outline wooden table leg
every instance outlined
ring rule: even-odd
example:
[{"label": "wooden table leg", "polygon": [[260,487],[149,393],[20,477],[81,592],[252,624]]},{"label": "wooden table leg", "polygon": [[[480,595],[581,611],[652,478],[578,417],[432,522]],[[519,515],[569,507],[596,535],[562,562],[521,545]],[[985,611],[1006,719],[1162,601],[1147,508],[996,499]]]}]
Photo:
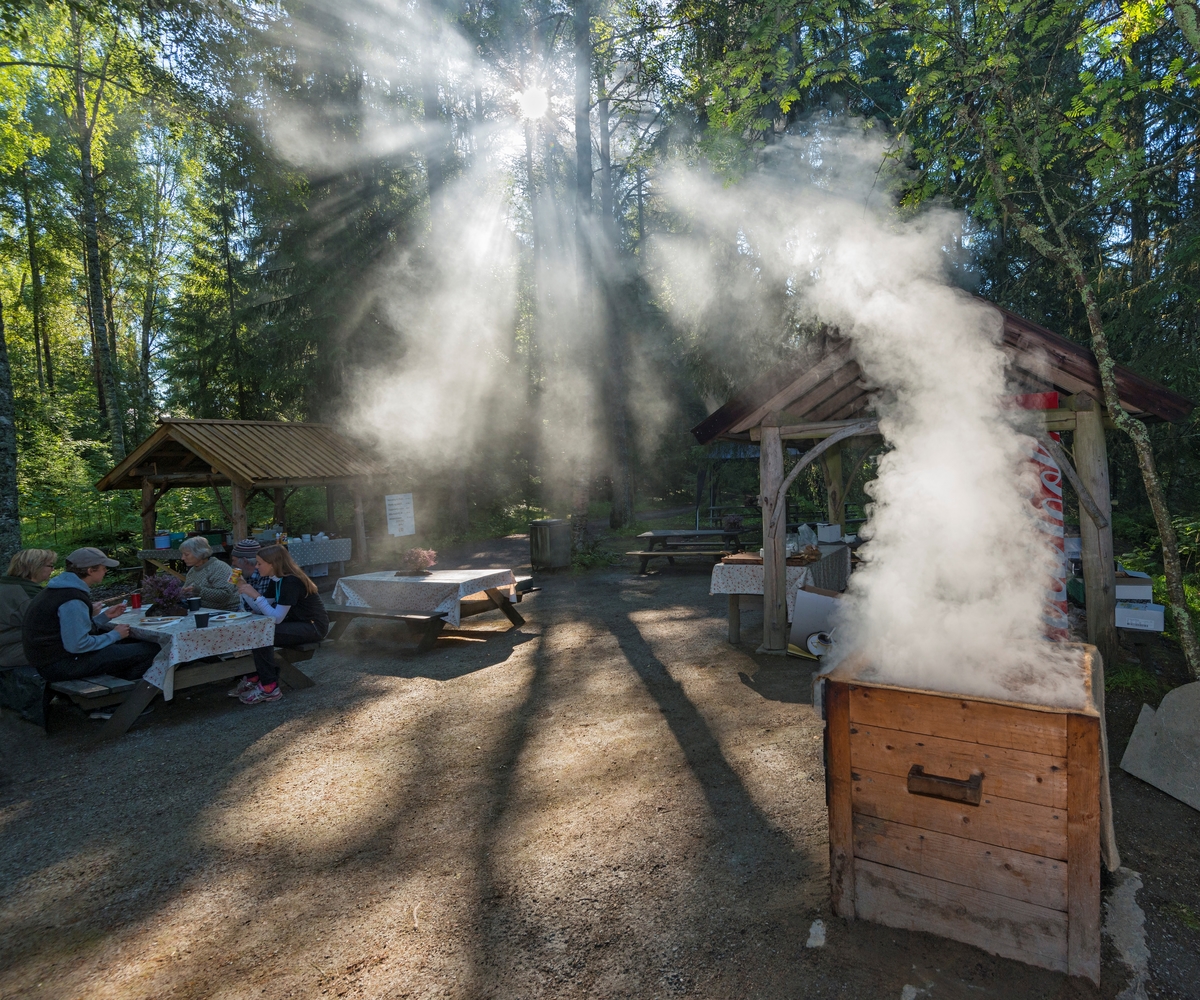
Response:
[{"label": "wooden table leg", "polygon": [[276,663],[279,673],[279,680],[292,689],[301,689],[315,686],[315,682],[292,663],[276,653]]},{"label": "wooden table leg", "polygon": [[96,737],[97,741],[112,739],[121,736],[126,732],[155,697],[161,693],[160,689],[140,679],[123,702],[119,705],[110,719],[105,723]]},{"label": "wooden table leg", "polygon": [[484,591],[491,600],[514,625],[519,627],[525,623],[525,619],[518,613],[513,605],[499,589],[494,588]]},{"label": "wooden table leg", "polygon": [[421,629],[421,638],[417,646],[417,652],[422,653],[427,652],[433,649],[440,634],[445,626],[445,620],[441,618],[432,619]]},{"label": "wooden table leg", "polygon": [[734,594],[728,595],[728,640],[731,644],[736,645],[740,642],[740,595]]}]

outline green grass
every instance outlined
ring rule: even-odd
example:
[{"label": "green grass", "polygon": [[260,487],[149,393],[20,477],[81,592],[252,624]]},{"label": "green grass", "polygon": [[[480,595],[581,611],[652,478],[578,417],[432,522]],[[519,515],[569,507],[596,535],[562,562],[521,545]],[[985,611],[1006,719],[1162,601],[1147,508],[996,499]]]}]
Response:
[{"label": "green grass", "polygon": [[1171,913],[1182,923],[1191,930],[1196,931],[1200,931],[1200,918],[1188,907],[1184,904],[1180,903],[1171,903],[1168,908]]},{"label": "green grass", "polygon": [[1121,663],[1113,669],[1105,671],[1105,692],[1121,691],[1129,693],[1146,701],[1156,700],[1163,692],[1163,686],[1160,680],[1142,666],[1129,663]]}]

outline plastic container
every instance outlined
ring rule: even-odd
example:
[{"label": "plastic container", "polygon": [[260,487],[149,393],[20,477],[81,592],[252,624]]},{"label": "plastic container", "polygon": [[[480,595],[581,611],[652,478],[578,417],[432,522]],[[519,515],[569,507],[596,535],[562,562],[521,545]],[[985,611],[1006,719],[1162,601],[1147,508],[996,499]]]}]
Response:
[{"label": "plastic container", "polygon": [[168,534],[160,534],[155,536],[155,549],[166,549],[171,547],[171,536]]},{"label": "plastic container", "polygon": [[530,543],[531,565],[534,570],[568,568],[571,561],[571,531],[569,522],[564,519],[541,519],[530,522]]},{"label": "plastic container", "polygon": [[175,547],[180,543],[186,539],[187,535],[185,532],[172,532],[169,536],[170,545],[167,547]]}]

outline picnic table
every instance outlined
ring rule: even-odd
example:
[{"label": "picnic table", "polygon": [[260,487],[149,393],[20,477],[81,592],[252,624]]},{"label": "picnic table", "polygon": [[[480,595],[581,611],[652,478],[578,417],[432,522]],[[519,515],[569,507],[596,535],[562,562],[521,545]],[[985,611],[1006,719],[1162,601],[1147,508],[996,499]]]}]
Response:
[{"label": "picnic table", "polygon": [[335,586],[332,597],[334,608],[360,609],[397,616],[441,615],[445,624],[457,627],[463,618],[498,609],[517,626],[525,622],[515,609],[517,581],[511,569],[434,570],[425,575],[404,576],[392,571],[380,571],[342,577]]},{"label": "picnic table", "polygon": [[672,549],[689,551],[723,549],[741,550],[740,530],[710,529],[656,529],[641,533],[636,537],[644,543],[647,552],[653,552],[656,544],[664,551]]},{"label": "picnic table", "polygon": [[674,565],[676,558],[719,558],[730,551],[740,552],[742,547],[738,530],[712,529],[656,529],[641,533],[636,538],[644,544],[644,549],[626,553],[639,559],[639,573],[646,574],[649,561],[655,558],[666,558],[670,565]]}]

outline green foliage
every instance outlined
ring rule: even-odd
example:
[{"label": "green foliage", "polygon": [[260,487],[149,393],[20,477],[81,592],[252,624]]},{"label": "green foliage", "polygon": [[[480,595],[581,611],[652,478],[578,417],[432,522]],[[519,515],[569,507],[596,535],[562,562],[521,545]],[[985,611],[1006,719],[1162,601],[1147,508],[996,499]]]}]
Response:
[{"label": "green foliage", "polygon": [[1155,702],[1164,694],[1162,682],[1149,671],[1140,665],[1127,663],[1122,663],[1111,669],[1105,669],[1105,692],[1125,692],[1147,702]]}]

